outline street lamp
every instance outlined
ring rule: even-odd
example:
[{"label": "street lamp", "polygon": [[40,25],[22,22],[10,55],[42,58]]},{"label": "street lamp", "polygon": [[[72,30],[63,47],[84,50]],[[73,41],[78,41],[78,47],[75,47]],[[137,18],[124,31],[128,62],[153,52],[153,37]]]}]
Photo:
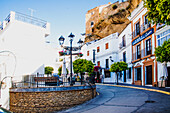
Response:
[{"label": "street lamp", "polygon": [[61,46],[63,45],[65,38],[61,35],[59,39],[59,42]]},{"label": "street lamp", "polygon": [[79,44],[79,53],[81,49],[82,45],[83,47],[83,42],[80,38],[79,41],[76,43]]},{"label": "street lamp", "polygon": [[111,62],[114,62],[114,59],[113,61],[112,56],[108,57],[110,58]]},{"label": "street lamp", "polygon": [[[70,82],[71,87],[73,85],[72,80],[72,43],[73,39],[75,36],[75,35],[71,33],[68,37],[70,38],[70,48],[69,46],[70,50],[70,80],[71,78]],[[65,38],[62,36],[60,36],[59,41],[60,45],[62,46],[64,43]]]}]

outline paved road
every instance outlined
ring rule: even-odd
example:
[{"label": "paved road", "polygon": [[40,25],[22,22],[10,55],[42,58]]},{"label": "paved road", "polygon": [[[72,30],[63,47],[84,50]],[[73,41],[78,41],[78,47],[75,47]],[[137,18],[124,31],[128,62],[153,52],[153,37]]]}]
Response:
[{"label": "paved road", "polygon": [[[111,86],[97,85],[97,91],[100,94],[93,99],[85,103],[61,112],[59,113],[170,113],[170,95],[163,94],[161,93],[148,91],[136,89],[129,88],[117,87]],[[145,102],[147,101],[151,103],[149,103]]]}]

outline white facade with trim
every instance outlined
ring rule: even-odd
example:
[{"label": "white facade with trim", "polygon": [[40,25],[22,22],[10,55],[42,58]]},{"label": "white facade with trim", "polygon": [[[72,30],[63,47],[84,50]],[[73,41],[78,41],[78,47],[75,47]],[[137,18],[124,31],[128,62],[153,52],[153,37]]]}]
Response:
[{"label": "white facade with trim", "polygon": [[[82,57],[88,60],[91,60],[93,63],[93,58],[94,54],[93,55],[93,50],[95,50],[95,61],[94,63],[97,65],[95,66],[99,65],[102,69],[100,74],[104,75],[104,81],[102,82],[107,83],[114,83],[115,81],[115,74],[113,72],[109,72],[109,69],[112,63],[119,61],[118,56],[118,44],[119,46],[118,39],[118,33],[114,33],[102,39],[86,43],[87,44],[82,47],[82,52],[84,56]],[[113,62],[111,61],[109,57],[111,56],[112,57],[111,59],[115,61]],[[106,47],[106,46],[108,46],[107,50]]]}]

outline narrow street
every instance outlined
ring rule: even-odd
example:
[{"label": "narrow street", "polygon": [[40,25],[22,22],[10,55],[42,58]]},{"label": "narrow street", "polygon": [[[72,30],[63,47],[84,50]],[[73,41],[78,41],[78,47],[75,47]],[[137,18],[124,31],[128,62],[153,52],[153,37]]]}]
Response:
[{"label": "narrow street", "polygon": [[118,87],[102,85],[97,85],[97,91],[99,94],[98,96],[91,100],[85,103],[61,112],[62,113],[170,113],[170,95],[162,94],[163,93],[154,92],[143,90],[128,88]]}]

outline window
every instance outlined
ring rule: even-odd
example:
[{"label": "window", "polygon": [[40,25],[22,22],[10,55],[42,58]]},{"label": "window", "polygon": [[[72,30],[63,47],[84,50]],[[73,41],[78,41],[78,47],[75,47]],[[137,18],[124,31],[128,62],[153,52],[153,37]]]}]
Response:
[{"label": "window", "polygon": [[149,40],[146,40],[146,47],[145,52],[146,50],[146,56],[151,54],[151,39],[147,39]]},{"label": "window", "polygon": [[106,68],[109,68],[109,59],[106,59]]},{"label": "window", "polygon": [[137,59],[141,58],[140,48],[140,44],[138,45],[137,46]]},{"label": "window", "polygon": [[87,56],[89,56],[89,51],[87,51]]},{"label": "window", "polygon": [[97,52],[100,52],[100,47],[98,45],[97,50]]},{"label": "window", "polygon": [[131,79],[131,68],[129,68],[128,71],[128,76],[129,74],[128,78]]},{"label": "window", "polygon": [[94,25],[94,22],[91,22],[91,27],[95,26]]},{"label": "window", "polygon": [[122,46],[125,47],[126,46],[125,39],[125,34],[122,38]]},{"label": "window", "polygon": [[97,66],[100,66],[100,61],[97,61]]},{"label": "window", "polygon": [[109,45],[107,42],[105,45],[105,49],[106,49],[110,48],[108,47]]},{"label": "window", "polygon": [[165,42],[163,41],[167,41],[170,37],[170,29],[168,30],[167,30],[162,33],[158,35],[157,34],[158,46],[160,46]]},{"label": "window", "polygon": [[147,16],[149,15],[145,15],[144,18],[144,23],[145,25],[149,23],[148,20]]},{"label": "window", "polygon": [[94,28],[92,28],[92,32],[94,32]]},{"label": "window", "polygon": [[144,28],[142,30],[144,31],[148,28],[150,27],[150,23],[148,21],[148,17],[147,19],[148,15],[145,15],[144,18],[144,22],[142,27]]},{"label": "window", "polygon": [[135,36],[139,35],[140,33],[140,23],[138,23],[140,22],[136,23],[135,28],[136,28],[135,32]]},{"label": "window", "polygon": [[123,61],[126,62],[126,52],[123,52]]}]

